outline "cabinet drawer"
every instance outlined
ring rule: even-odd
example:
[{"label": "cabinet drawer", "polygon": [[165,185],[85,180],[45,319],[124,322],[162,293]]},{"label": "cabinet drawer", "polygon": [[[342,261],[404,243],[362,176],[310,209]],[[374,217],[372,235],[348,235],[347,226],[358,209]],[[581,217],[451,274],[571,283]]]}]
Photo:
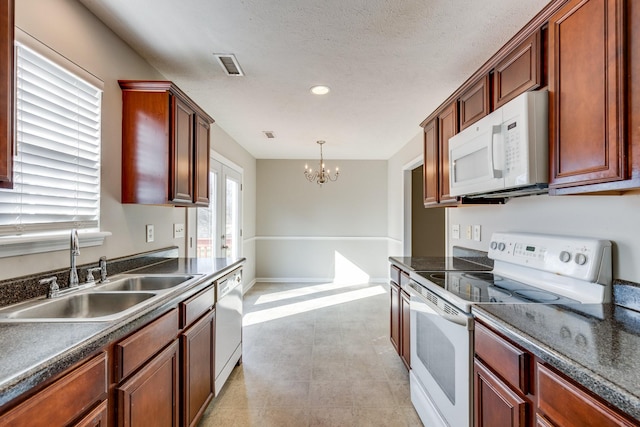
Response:
[{"label": "cabinet drawer", "polygon": [[205,313],[211,310],[215,303],[215,286],[211,284],[211,286],[200,292],[187,300],[180,303],[180,327],[182,330],[199,318]]},{"label": "cabinet drawer", "polygon": [[552,422],[550,424],[564,427],[593,426],[601,427],[618,426],[635,426],[616,413],[569,381],[538,362],[537,366],[538,398],[538,409],[543,413],[543,417],[539,417]]},{"label": "cabinet drawer", "polygon": [[107,360],[105,352],[101,354],[74,370],[0,418],[0,426],[18,426],[43,427],[67,425],[84,414],[98,402],[107,398]]},{"label": "cabinet drawer", "polygon": [[178,311],[174,309],[151,323],[132,335],[118,343],[114,345],[114,349],[116,364],[115,373],[116,381],[118,382],[129,375],[165,346],[176,338],[178,330]]},{"label": "cabinet drawer", "polygon": [[391,265],[390,268],[390,280],[396,284],[400,284],[400,274],[401,270],[397,267],[395,265]]},{"label": "cabinet drawer", "polygon": [[499,375],[513,386],[526,395],[529,391],[529,384],[528,377],[530,362],[530,357],[528,353],[516,347],[481,324],[477,321],[475,331],[475,352],[478,357],[483,360]]}]

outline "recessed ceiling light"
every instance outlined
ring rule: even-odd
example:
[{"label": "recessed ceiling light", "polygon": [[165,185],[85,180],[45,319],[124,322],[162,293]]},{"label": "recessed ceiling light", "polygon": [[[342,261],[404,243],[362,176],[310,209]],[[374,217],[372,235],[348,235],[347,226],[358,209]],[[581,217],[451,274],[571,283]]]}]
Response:
[{"label": "recessed ceiling light", "polygon": [[330,89],[328,86],[322,85],[317,85],[310,88],[311,93],[318,95],[324,95],[328,93],[329,93]]}]

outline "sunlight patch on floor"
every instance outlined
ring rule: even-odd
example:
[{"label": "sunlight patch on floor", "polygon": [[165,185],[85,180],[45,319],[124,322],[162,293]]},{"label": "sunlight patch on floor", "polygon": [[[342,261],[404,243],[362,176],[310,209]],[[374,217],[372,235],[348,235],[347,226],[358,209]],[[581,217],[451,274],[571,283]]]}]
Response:
[{"label": "sunlight patch on floor", "polygon": [[319,309],[361,299],[367,298],[386,293],[386,290],[381,286],[373,286],[368,288],[335,294],[295,303],[287,304],[254,312],[246,313],[243,319],[243,326],[249,326],[272,320],[278,319]]},{"label": "sunlight patch on floor", "polygon": [[327,283],[306,286],[287,290],[286,291],[274,292],[260,296],[254,305],[259,305],[301,297],[324,292],[331,291],[361,285],[361,283],[338,283],[333,282]]}]

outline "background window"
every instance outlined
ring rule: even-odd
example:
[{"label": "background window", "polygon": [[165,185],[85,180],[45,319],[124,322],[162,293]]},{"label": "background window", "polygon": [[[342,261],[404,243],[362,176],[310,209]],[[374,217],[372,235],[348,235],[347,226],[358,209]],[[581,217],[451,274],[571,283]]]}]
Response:
[{"label": "background window", "polygon": [[0,189],[0,234],[7,235],[75,228],[99,230],[100,200],[100,158],[101,90],[23,45],[16,44],[16,155],[14,159],[14,188],[10,190]]}]

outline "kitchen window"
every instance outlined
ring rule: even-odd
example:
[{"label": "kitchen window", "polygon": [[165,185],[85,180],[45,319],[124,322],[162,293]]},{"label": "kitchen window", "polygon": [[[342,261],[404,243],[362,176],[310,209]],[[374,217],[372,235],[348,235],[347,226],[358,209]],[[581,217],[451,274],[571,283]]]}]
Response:
[{"label": "kitchen window", "polygon": [[[48,247],[33,252],[62,249],[51,244],[52,236],[65,234],[64,247],[68,246],[68,231],[73,228],[94,232],[99,232],[100,210],[100,175],[102,83],[84,70],[16,29],[17,39],[28,40],[26,44],[16,42],[16,70],[15,141],[13,165],[13,189],[0,189],[0,235],[3,243],[14,244],[21,240],[48,241]],[[2,252],[0,257],[21,253],[7,253]]]}]

